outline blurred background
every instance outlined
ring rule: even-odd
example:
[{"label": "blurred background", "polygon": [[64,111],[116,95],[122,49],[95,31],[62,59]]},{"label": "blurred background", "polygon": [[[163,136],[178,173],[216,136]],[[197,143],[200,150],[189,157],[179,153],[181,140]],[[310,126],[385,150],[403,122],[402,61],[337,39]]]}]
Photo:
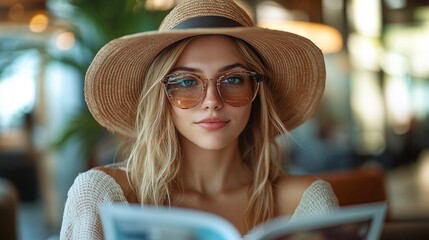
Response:
[{"label": "blurred background", "polygon": [[[398,220],[429,220],[429,0],[243,0],[237,2],[246,9],[259,26],[290,31],[307,37],[314,41],[324,52],[327,69],[326,91],[319,109],[312,119],[292,132],[287,142],[279,136],[279,142],[283,151],[286,170],[294,174],[328,174],[334,172],[345,172],[371,165],[381,169],[385,193],[389,203],[389,217]],[[55,239],[58,235],[67,192],[77,174],[94,166],[118,161],[118,138],[109,134],[96,123],[87,110],[83,96],[83,85],[85,72],[93,57],[104,44],[117,37],[137,32],[156,30],[162,19],[179,0],[0,0],[0,212],[0,232],[0,236],[7,236],[11,239]],[[12,206],[3,207],[10,199]],[[371,186],[361,186],[362,191]],[[3,231],[11,231],[8,236]]]}]

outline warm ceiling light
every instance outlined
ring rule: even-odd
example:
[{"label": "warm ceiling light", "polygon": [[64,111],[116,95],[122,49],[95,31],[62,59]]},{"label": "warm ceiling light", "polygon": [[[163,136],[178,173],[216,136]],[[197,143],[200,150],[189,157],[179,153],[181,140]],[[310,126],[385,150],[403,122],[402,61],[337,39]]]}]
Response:
[{"label": "warm ceiling light", "polygon": [[302,36],[307,38],[311,40],[326,54],[339,52],[342,48],[343,44],[341,33],[336,29],[330,26],[322,24],[309,22],[289,21],[282,21],[260,20],[258,22],[258,26],[273,29],[285,31],[294,33]]},{"label": "warm ceiling light", "polygon": [[295,33],[311,40],[325,53],[335,53],[341,50],[343,45],[343,39],[341,33],[336,29],[330,26],[318,23],[308,22],[303,14],[289,10],[275,2],[269,1],[265,1],[257,5],[257,25],[261,27]]},{"label": "warm ceiling light", "polygon": [[151,10],[157,10],[159,11],[171,9],[174,6],[175,2],[174,0],[147,0],[145,6],[146,9]]},{"label": "warm ceiling light", "polygon": [[70,32],[63,32],[58,35],[56,41],[56,45],[58,49],[66,51],[67,50],[71,49],[74,45],[75,41],[75,37],[74,33]]},{"label": "warm ceiling light", "polygon": [[29,27],[32,32],[39,33],[45,31],[48,25],[49,21],[48,17],[44,14],[40,13],[42,14],[37,14],[31,18],[30,22]]}]

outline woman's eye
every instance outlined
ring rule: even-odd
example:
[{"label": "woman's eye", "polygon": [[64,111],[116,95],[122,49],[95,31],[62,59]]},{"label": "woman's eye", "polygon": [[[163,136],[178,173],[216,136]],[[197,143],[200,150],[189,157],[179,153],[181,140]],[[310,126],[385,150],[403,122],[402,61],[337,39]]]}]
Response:
[{"label": "woman's eye", "polygon": [[242,78],[238,76],[232,76],[230,77],[229,77],[224,80],[223,79],[223,83],[230,84],[240,84],[238,83],[242,82]]},{"label": "woman's eye", "polygon": [[177,83],[177,84],[181,86],[182,87],[188,87],[192,86],[196,84],[196,81],[191,79],[181,79],[179,80],[178,78]]}]

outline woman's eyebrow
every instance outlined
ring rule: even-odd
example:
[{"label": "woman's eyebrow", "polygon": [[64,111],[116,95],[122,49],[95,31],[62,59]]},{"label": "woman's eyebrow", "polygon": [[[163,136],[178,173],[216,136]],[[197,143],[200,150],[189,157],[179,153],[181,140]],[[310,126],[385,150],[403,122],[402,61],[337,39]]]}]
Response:
[{"label": "woman's eyebrow", "polygon": [[[182,71],[187,72],[202,73],[202,70],[198,68],[187,67],[183,66],[180,66],[173,68],[170,72]],[[227,65],[220,68],[219,67],[219,72],[223,72],[231,70],[237,68],[241,68],[246,69],[246,67],[242,64],[238,63],[234,63],[234,64]]]},{"label": "woman's eyebrow", "polygon": [[223,72],[231,70],[236,68],[240,68],[247,69],[244,65],[239,63],[235,63],[235,64],[228,65],[223,67],[218,70],[221,72]]},{"label": "woman's eyebrow", "polygon": [[199,72],[201,73],[202,71],[200,69],[188,67],[182,67],[178,66],[180,67],[176,67],[172,69],[171,70],[170,72],[182,71],[187,72]]}]

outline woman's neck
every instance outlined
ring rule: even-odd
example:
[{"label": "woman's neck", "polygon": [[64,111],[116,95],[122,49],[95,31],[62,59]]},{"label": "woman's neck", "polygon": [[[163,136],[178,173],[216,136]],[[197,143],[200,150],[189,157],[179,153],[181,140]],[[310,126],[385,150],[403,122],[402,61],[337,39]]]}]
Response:
[{"label": "woman's neck", "polygon": [[203,149],[190,142],[182,142],[182,148],[184,157],[179,177],[184,191],[189,191],[200,194],[203,196],[208,197],[222,193],[226,193],[232,191],[250,183],[252,178],[252,175],[250,170],[243,162],[238,146],[238,142],[232,144],[226,148],[218,150],[209,150]]}]

